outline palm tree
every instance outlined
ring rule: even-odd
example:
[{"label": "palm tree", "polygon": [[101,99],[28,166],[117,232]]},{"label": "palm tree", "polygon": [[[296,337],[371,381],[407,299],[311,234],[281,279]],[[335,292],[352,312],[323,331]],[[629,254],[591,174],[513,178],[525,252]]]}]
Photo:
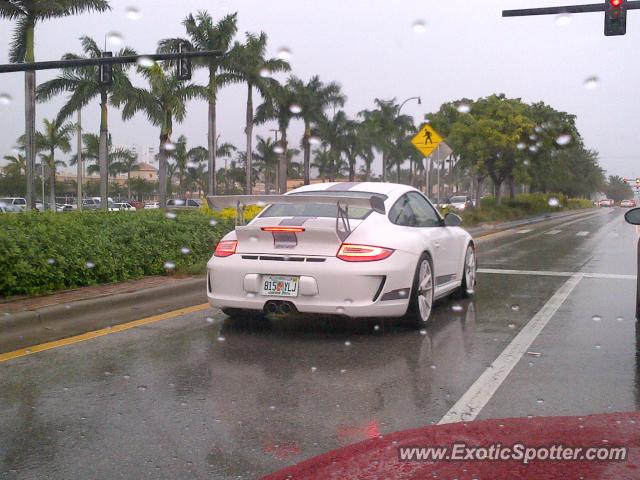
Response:
[{"label": "palm tree", "polygon": [[18,153],[15,155],[7,155],[3,157],[8,163],[2,169],[6,176],[19,176],[26,175],[26,161],[25,157],[22,153]]},{"label": "palm tree", "polygon": [[[14,63],[30,63],[35,61],[34,47],[35,43],[34,35],[36,23],[49,19],[64,17],[90,11],[96,11],[101,12],[110,9],[108,0],[12,0],[0,2],[0,18],[5,18],[16,22],[9,54],[9,62]],[[25,76],[25,139],[27,190],[27,209],[31,209],[33,205],[33,182],[36,150],[35,141],[35,100],[36,78],[35,71],[26,71]]]},{"label": "palm tree", "polygon": [[312,77],[306,84],[301,80],[295,77],[291,77],[288,82],[288,86],[293,92],[300,110],[297,116],[304,121],[304,133],[302,139],[302,145],[304,153],[304,185],[310,184],[310,162],[311,146],[310,139],[312,135],[312,123],[320,123],[325,116],[325,110],[329,107],[340,107],[344,106],[346,98],[341,92],[341,88],[339,84],[332,82],[324,84],[317,75]]},{"label": "palm tree", "polygon": [[200,146],[188,149],[187,144],[187,139],[185,135],[180,135],[175,145],[175,150],[169,152],[168,155],[176,161],[176,169],[178,174],[179,194],[181,197],[184,192],[187,171],[190,165],[195,162],[199,162],[207,157],[208,153],[206,149]]},{"label": "palm tree", "polygon": [[255,121],[256,124],[262,124],[270,120],[276,120],[277,122],[281,137],[278,147],[281,152],[277,172],[278,180],[277,184],[278,188],[278,193],[285,193],[287,188],[287,156],[283,153],[288,151],[287,129],[291,120],[295,115],[292,111],[292,106],[296,104],[295,96],[292,90],[286,86],[278,85],[273,85],[264,101],[256,110]]},{"label": "palm tree", "polygon": [[394,99],[386,100],[375,99],[376,109],[360,111],[359,115],[363,117],[375,141],[374,145],[382,154],[382,181],[385,181],[390,158],[395,154],[397,147],[397,141],[400,136],[402,131],[407,130],[413,127],[413,120],[410,116],[404,115],[399,115],[399,106]]},{"label": "palm tree", "polygon": [[118,148],[113,153],[115,162],[112,164],[119,173],[126,173],[127,177],[127,198],[131,200],[131,186],[130,181],[132,172],[139,170],[138,155],[130,149],[126,148]]},{"label": "palm tree", "polygon": [[[191,14],[186,17],[182,23],[186,30],[189,40],[178,38],[163,39],[159,43],[159,52],[177,52],[179,43],[184,42],[188,43],[191,49],[199,51],[208,50],[219,50],[223,52],[227,52],[237,31],[237,13],[229,14],[222,18],[218,23],[214,23],[209,13],[205,11],[199,11],[195,17]],[[209,108],[208,115],[208,170],[209,174],[208,181],[208,195],[216,195],[216,143],[217,139],[216,124],[216,110],[217,94],[220,87],[227,83],[224,73],[228,68],[230,60],[228,56],[224,55],[217,57],[210,57],[199,59],[193,59],[194,68],[203,67],[208,69],[209,77],[206,93]]]},{"label": "palm tree", "polygon": [[324,184],[326,178],[329,174],[333,160],[331,154],[326,145],[323,145],[321,148],[314,151],[315,159],[311,166],[318,169],[319,176]]},{"label": "palm tree", "polygon": [[48,167],[50,174],[50,203],[55,210],[55,179],[57,166],[61,165],[66,166],[61,161],[56,161],[55,156],[56,149],[68,154],[71,149],[70,140],[75,128],[75,124],[69,123],[62,124],[56,120],[43,119],[44,128],[44,132],[36,132],[35,137],[35,141],[36,149],[40,152],[45,152],[41,157],[41,161]]},{"label": "palm tree", "polygon": [[[108,127],[108,104],[114,94],[131,88],[131,84],[125,72],[128,66],[115,63],[113,67],[113,83],[109,85],[101,83],[95,67],[72,68],[63,70],[58,77],[40,85],[36,92],[37,100],[41,102],[46,101],[63,92],[70,92],[70,95],[58,114],[57,121],[63,121],[97,97],[99,98],[101,111],[99,144],[100,188],[101,204],[102,208],[107,209],[108,183],[107,149]],[[64,60],[87,58],[98,58],[102,57],[102,52],[95,40],[87,36],[82,36],[80,40],[82,45],[83,55],[68,53],[63,56]],[[135,55],[135,51],[129,48],[125,48],[117,52],[116,56]]]},{"label": "palm tree", "polygon": [[319,124],[320,134],[322,138],[323,145],[328,147],[331,160],[329,166],[329,180],[333,182],[340,171],[343,163],[342,154],[346,153],[351,139],[349,133],[354,127],[354,122],[348,119],[344,111],[340,110],[335,114],[331,120],[325,119]]},{"label": "palm tree", "polygon": [[270,193],[270,183],[271,177],[275,174],[276,166],[279,160],[279,154],[274,150],[276,145],[270,137],[264,138],[260,136],[257,136],[256,148],[252,157],[262,171],[265,185],[265,192],[266,194]]},{"label": "palm tree", "polygon": [[[99,156],[100,148],[99,143],[100,139],[99,135],[88,133],[82,135],[83,148],[81,157],[84,164],[87,165],[87,172],[89,171],[88,162],[95,162],[95,168],[90,169],[94,172],[99,172]],[[69,163],[70,167],[77,164],[77,153],[71,156]],[[111,147],[112,141],[111,134],[109,134],[107,140],[107,152],[111,152]],[[109,163],[109,156],[108,158],[108,165]]]},{"label": "palm tree", "polygon": [[232,63],[229,78],[234,82],[246,82],[247,88],[246,124],[245,130],[246,138],[246,157],[245,162],[247,171],[246,178],[246,188],[247,194],[251,194],[251,190],[253,183],[251,176],[252,168],[252,149],[254,114],[253,103],[253,89],[255,88],[263,98],[267,98],[277,84],[276,80],[267,76],[271,73],[289,71],[291,65],[285,60],[274,58],[265,58],[267,42],[267,35],[263,31],[259,35],[247,33],[244,45],[236,41],[231,52]]},{"label": "palm tree", "polygon": [[166,208],[167,190],[167,163],[168,151],[176,147],[170,142],[173,129],[173,121],[182,122],[186,114],[186,101],[194,98],[203,96],[203,89],[193,84],[186,84],[177,78],[174,72],[170,73],[159,65],[154,65],[148,68],[139,68],[138,70],[150,85],[150,89],[132,88],[126,92],[118,92],[113,98],[116,105],[124,105],[122,113],[123,121],[131,118],[138,112],[143,112],[151,123],[160,128],[159,141],[159,184],[160,208]]}]

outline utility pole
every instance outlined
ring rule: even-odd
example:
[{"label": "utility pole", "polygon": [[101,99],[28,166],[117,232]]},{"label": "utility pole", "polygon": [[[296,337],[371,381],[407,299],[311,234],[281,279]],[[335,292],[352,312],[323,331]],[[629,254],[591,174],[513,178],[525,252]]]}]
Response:
[{"label": "utility pole", "polygon": [[77,109],[77,122],[76,129],[77,135],[77,207],[78,211],[82,210],[82,194],[83,170],[82,147],[82,137],[81,114],[81,109]]}]

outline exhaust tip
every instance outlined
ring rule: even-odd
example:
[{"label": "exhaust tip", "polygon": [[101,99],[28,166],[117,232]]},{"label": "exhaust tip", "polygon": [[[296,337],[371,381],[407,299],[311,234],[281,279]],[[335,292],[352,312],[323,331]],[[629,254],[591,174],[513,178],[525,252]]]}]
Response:
[{"label": "exhaust tip", "polygon": [[280,307],[280,312],[284,314],[290,313],[292,309],[290,305],[287,303],[282,303]]},{"label": "exhaust tip", "polygon": [[268,302],[265,307],[266,312],[269,313],[276,313],[278,310],[278,306],[273,302]]}]

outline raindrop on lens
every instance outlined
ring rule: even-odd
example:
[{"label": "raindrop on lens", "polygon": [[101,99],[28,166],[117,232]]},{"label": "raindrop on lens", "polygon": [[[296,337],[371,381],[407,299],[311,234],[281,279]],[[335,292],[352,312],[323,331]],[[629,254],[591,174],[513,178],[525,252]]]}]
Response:
[{"label": "raindrop on lens", "polygon": [[283,147],[278,145],[279,146],[274,147],[273,150],[274,152],[278,154],[282,154],[284,152],[284,148]]},{"label": "raindrop on lens", "polygon": [[536,133],[540,133],[542,132],[542,128],[540,126],[536,126],[534,129],[534,130]]},{"label": "raindrop on lens", "polygon": [[561,134],[563,135],[559,135],[556,139],[556,143],[561,146],[568,145],[571,141],[571,135],[567,134]]},{"label": "raindrop on lens", "polygon": [[535,153],[536,152],[540,149],[535,145],[531,145],[529,148],[530,151]]},{"label": "raindrop on lens", "polygon": [[258,201],[256,205],[261,208],[267,205],[266,204],[264,201],[263,201]]},{"label": "raindrop on lens", "polygon": [[374,325],[374,331],[378,331],[380,330],[380,326],[378,325]]},{"label": "raindrop on lens", "polygon": [[254,235],[253,235],[249,237],[249,240],[252,242],[256,242],[258,241],[258,237]]},{"label": "raindrop on lens", "polygon": [[600,82],[600,78],[596,76],[592,76],[585,79],[583,85],[585,89],[592,90],[598,87]]},{"label": "raindrop on lens", "polygon": [[140,391],[145,391],[147,390],[147,386],[143,385],[141,385],[136,388]]},{"label": "raindrop on lens", "polygon": [[548,205],[552,207],[558,207],[560,203],[558,199],[554,197],[550,197],[548,201]]},{"label": "raindrop on lens", "polygon": [[344,313],[344,311],[345,311],[343,307],[338,307],[337,309],[336,307],[336,312],[340,314]]},{"label": "raindrop on lens", "polygon": [[292,104],[289,108],[289,111],[294,114],[297,114],[301,113],[302,109],[300,106],[296,104]]},{"label": "raindrop on lens", "polygon": [[224,336],[218,336],[217,340],[220,342],[224,342],[226,340]]},{"label": "raindrop on lens", "polygon": [[217,225],[217,221],[213,219],[212,218],[209,222],[210,226],[215,226]]},{"label": "raindrop on lens", "polygon": [[50,265],[54,265],[56,263],[55,259],[51,258],[47,260],[47,263]]},{"label": "raindrop on lens", "polygon": [[187,247],[182,247],[181,249],[181,253],[185,255],[187,255],[191,253],[191,250]]},{"label": "raindrop on lens", "polygon": [[287,47],[282,47],[278,50],[277,55],[277,57],[282,60],[287,60],[291,59],[292,54],[290,49]]},{"label": "raindrop on lens", "polygon": [[214,318],[210,317],[206,317],[205,320],[208,323],[214,323]]},{"label": "raindrop on lens", "polygon": [[600,349],[601,347],[601,345],[600,344],[596,344],[595,347],[596,349]]},{"label": "raindrop on lens", "polygon": [[170,151],[174,151],[176,148],[175,144],[174,144],[171,142],[166,142],[163,146],[165,150]]},{"label": "raindrop on lens", "polygon": [[311,136],[308,141],[310,145],[318,145],[321,143],[321,139],[319,137],[315,136]]},{"label": "raindrop on lens", "polygon": [[93,269],[95,266],[96,265],[92,262],[89,261],[85,263],[86,268],[91,269]]},{"label": "raindrop on lens", "polygon": [[175,263],[170,261],[168,261],[164,263],[164,268],[167,270],[171,270],[175,269]]},{"label": "raindrop on lens", "polygon": [[544,400],[540,398],[541,399],[537,399],[536,402],[536,403],[541,404],[545,403],[544,402]]},{"label": "raindrop on lens", "polygon": [[529,136],[529,139],[532,141],[536,141],[538,137],[537,136],[532,134],[532,135]]},{"label": "raindrop on lens", "polygon": [[516,328],[516,324],[514,323],[509,323],[508,326],[510,329],[514,329]]},{"label": "raindrop on lens", "polygon": [[1,105],[5,106],[10,104],[12,100],[12,98],[9,94],[5,93],[0,93],[0,105]]},{"label": "raindrop on lens", "polygon": [[130,375],[124,375],[123,378],[124,380],[128,380],[130,379]]},{"label": "raindrop on lens", "polygon": [[556,25],[561,27],[569,25],[571,22],[571,15],[566,13],[558,14],[555,18]]},{"label": "raindrop on lens", "polygon": [[185,204],[185,200],[179,199],[175,199],[174,201],[176,206],[183,206]]},{"label": "raindrop on lens", "polygon": [[460,305],[453,305],[451,308],[451,310],[455,312],[459,312],[463,311],[463,307]]},{"label": "raindrop on lens", "polygon": [[155,63],[150,57],[142,56],[137,59],[137,65],[143,68],[148,68],[152,67]]},{"label": "raindrop on lens", "polygon": [[176,217],[176,213],[172,212],[167,212],[165,216],[169,219],[175,219]]},{"label": "raindrop on lens", "polygon": [[422,329],[419,331],[420,335],[426,335],[427,333],[428,332],[424,329]]},{"label": "raindrop on lens", "polygon": [[599,315],[593,315],[592,318],[593,321],[598,322],[602,320],[602,317]]},{"label": "raindrop on lens", "polygon": [[349,305],[353,303],[354,302],[350,299],[345,299],[344,302],[345,304]]},{"label": "raindrop on lens", "polygon": [[136,7],[130,6],[125,9],[125,15],[127,19],[135,21],[135,20],[139,20],[142,16],[141,11]]},{"label": "raindrop on lens", "polygon": [[121,45],[123,42],[123,38],[121,34],[117,32],[109,32],[106,37],[106,38],[108,42],[109,43],[113,45]]},{"label": "raindrop on lens", "polygon": [[522,142],[521,142],[517,144],[517,148],[518,150],[522,150],[526,149],[526,144]]},{"label": "raindrop on lens", "polygon": [[341,369],[340,372],[342,374],[346,373],[347,370],[345,369]]},{"label": "raindrop on lens", "polygon": [[457,111],[460,113],[469,113],[471,109],[470,105],[463,103],[459,105],[458,104]]},{"label": "raindrop on lens", "polygon": [[311,372],[315,372],[317,371],[317,367],[313,366],[311,368]]},{"label": "raindrop on lens", "polygon": [[615,319],[619,322],[625,321],[624,320],[624,318],[620,316]]},{"label": "raindrop on lens", "polygon": [[198,167],[198,163],[194,161],[188,161],[186,165],[188,169],[196,169]]},{"label": "raindrop on lens", "polygon": [[260,76],[264,78],[270,77],[271,71],[265,68],[260,70]]},{"label": "raindrop on lens", "polygon": [[414,33],[416,33],[420,34],[425,32],[426,30],[426,25],[425,21],[421,20],[416,20],[412,25],[412,29]]},{"label": "raindrop on lens", "polygon": [[351,346],[351,342],[349,341],[345,341],[344,344],[346,346]]},{"label": "raindrop on lens", "polygon": [[436,369],[437,368],[436,365],[432,364],[430,366],[431,369]]}]

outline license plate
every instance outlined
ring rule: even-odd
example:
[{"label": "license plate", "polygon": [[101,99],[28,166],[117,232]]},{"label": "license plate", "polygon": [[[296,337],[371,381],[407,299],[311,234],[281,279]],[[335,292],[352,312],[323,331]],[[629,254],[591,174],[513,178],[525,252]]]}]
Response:
[{"label": "license plate", "polygon": [[270,296],[297,297],[298,293],[298,285],[299,277],[289,276],[282,276],[264,275],[262,278],[262,289],[261,294]]}]

